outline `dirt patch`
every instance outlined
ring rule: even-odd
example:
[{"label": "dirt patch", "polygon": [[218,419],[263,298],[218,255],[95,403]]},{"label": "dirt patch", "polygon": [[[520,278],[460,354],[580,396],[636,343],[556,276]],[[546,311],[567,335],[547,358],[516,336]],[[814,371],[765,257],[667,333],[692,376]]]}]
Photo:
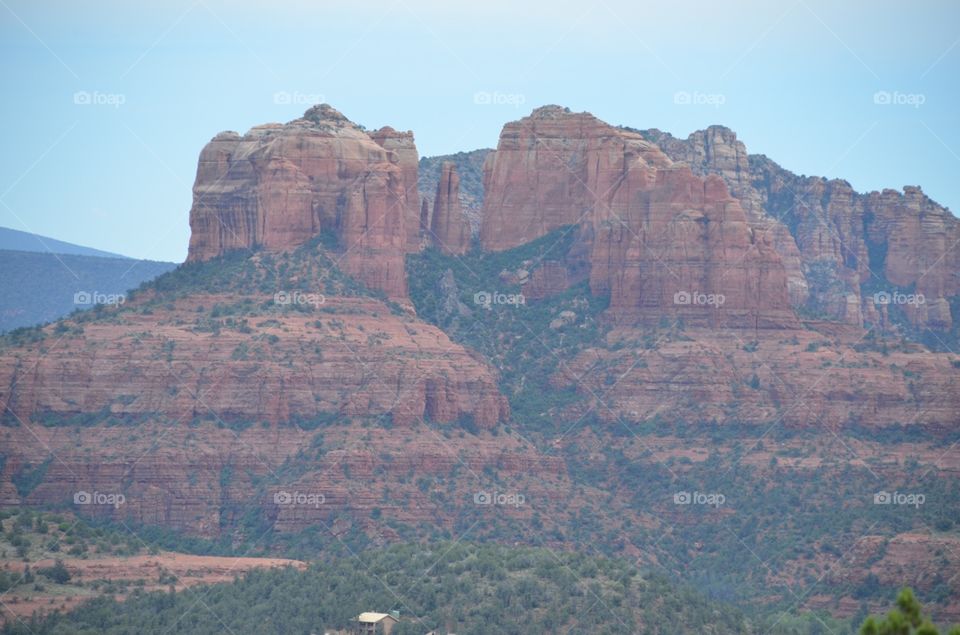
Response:
[{"label": "dirt patch", "polygon": [[[201,556],[171,552],[162,552],[155,555],[144,555],[90,559],[64,559],[63,563],[72,576],[67,584],[41,584],[42,590],[35,587],[19,587],[2,598],[2,620],[28,617],[35,611],[69,610],[85,600],[101,595],[110,595],[120,600],[136,589],[151,591],[173,587],[178,591],[196,585],[228,582],[252,569],[292,566],[303,570],[308,565],[303,561],[277,558]],[[0,566],[10,572],[23,574],[24,562],[0,560]],[[41,560],[31,564],[32,570],[53,565],[54,560]]]}]

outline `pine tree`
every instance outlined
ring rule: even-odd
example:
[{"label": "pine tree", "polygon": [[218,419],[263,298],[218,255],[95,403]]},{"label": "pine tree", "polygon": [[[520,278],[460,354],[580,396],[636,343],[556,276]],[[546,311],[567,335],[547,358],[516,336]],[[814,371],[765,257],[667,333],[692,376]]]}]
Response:
[{"label": "pine tree", "polygon": [[[899,594],[896,601],[896,608],[892,610],[883,618],[867,617],[860,629],[860,635],[939,635],[939,631],[928,618],[923,615],[922,607],[910,588],[904,588]],[[947,635],[960,635],[960,626],[954,626]]]}]

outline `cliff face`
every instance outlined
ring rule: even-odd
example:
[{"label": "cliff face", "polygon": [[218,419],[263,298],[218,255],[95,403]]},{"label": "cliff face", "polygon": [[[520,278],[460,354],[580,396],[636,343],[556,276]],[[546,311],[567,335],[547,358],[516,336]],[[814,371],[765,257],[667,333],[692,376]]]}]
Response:
[{"label": "cliff face", "polygon": [[788,271],[770,235],[752,228],[747,215],[719,177],[701,178],[671,159],[636,132],[615,128],[586,113],[575,114],[553,105],[535,110],[530,116],[505,126],[497,150],[488,157],[485,169],[485,195],[481,240],[486,249],[502,250],[531,241],[561,226],[580,225],[591,252],[590,287],[596,295],[610,293],[610,315],[623,322],[656,321],[670,316],[694,324],[759,328],[795,327],[797,323],[788,298]]},{"label": "cliff face", "polygon": [[470,237],[469,225],[464,215],[459,198],[459,177],[454,162],[445,162],[442,167],[441,174],[437,187],[431,223],[431,237],[438,248],[446,254],[461,254],[466,253],[469,247]]},{"label": "cliff face", "polygon": [[960,277],[954,275],[960,261],[952,246],[960,239],[960,221],[916,187],[859,194],[846,181],[794,175],[762,155],[748,155],[745,145],[727,128],[715,126],[680,140],[655,129],[642,133],[673,159],[688,164],[696,173],[719,175],[748,212],[752,227],[768,232],[787,266],[791,299],[795,307],[803,306],[827,318],[857,325],[887,325],[887,307],[874,301],[874,293],[904,290],[924,295],[924,302],[899,306],[914,326],[942,330],[952,326],[949,298],[960,293]]},{"label": "cliff face", "polygon": [[411,135],[386,129],[375,133],[379,142],[326,104],[309,109],[302,118],[283,125],[273,124],[253,128],[244,136],[229,132],[219,134],[201,151],[190,216],[191,236],[188,261],[206,260],[235,249],[283,250],[296,247],[325,231],[337,237],[341,268],[394,299],[406,297],[406,281],[402,262],[418,223],[409,231],[406,218],[420,216],[416,193],[416,152]]},{"label": "cliff face", "polygon": [[764,241],[772,244],[780,256],[786,271],[789,296],[793,307],[800,307],[807,301],[809,293],[807,281],[804,274],[801,254],[787,226],[764,211],[764,200],[760,193],[753,185],[748,153],[742,142],[738,141],[734,132],[721,126],[712,126],[707,129],[693,133],[686,141],[681,141],[657,130],[643,132],[645,137],[653,141],[673,160],[689,166],[694,173],[703,176],[714,174],[722,177],[730,192],[740,203],[754,232],[765,235]]},{"label": "cliff face", "polygon": [[413,134],[410,130],[405,132],[396,131],[392,127],[386,126],[370,134],[371,138],[393,155],[390,160],[400,167],[406,202],[404,223],[407,231],[406,244],[407,252],[413,253],[419,251],[421,247],[420,218],[420,198],[418,190],[419,157]]},{"label": "cliff face", "polygon": [[630,169],[635,169],[638,181],[659,167],[667,168],[672,164],[665,155],[638,135],[616,129],[587,113],[572,113],[558,106],[547,106],[536,109],[530,116],[504,125],[497,149],[486,157],[484,169],[484,197],[481,239],[484,249],[499,251],[527,243],[559,227],[590,222],[596,211],[617,196],[620,182]]},{"label": "cliff face", "polygon": [[[578,226],[573,248],[536,264],[520,283],[526,296],[535,300],[560,293],[576,281],[575,272],[586,270],[593,296],[610,295],[605,315],[613,319],[621,346],[586,350],[553,377],[555,388],[583,384],[586,398],[606,393],[600,419],[645,420],[668,417],[684,421],[751,422],[782,421],[791,426],[854,425],[895,426],[907,421],[926,427],[946,429],[960,410],[951,359],[913,345],[896,351],[898,338],[862,330],[866,324],[890,326],[894,309],[874,301],[874,292],[908,289],[928,296],[925,303],[901,308],[916,325],[949,326],[948,296],[956,295],[955,276],[947,281],[941,262],[956,262],[946,242],[957,222],[914,188],[858,196],[847,183],[795,177],[763,158],[751,157],[730,130],[716,126],[680,141],[658,131],[642,132],[609,126],[586,113],[575,114],[559,107],[546,107],[504,127],[499,146],[486,160],[482,245],[497,252],[526,243],[567,225]],[[662,339],[645,344],[657,352],[638,365],[632,343],[643,341],[652,326],[680,328],[682,338],[661,329]],[[603,375],[588,372],[597,365],[614,370]]]}]

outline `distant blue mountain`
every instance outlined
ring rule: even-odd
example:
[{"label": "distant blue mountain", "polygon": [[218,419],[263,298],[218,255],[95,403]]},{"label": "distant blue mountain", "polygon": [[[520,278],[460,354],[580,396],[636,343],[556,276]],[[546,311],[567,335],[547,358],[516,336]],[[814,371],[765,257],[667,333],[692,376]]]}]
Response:
[{"label": "distant blue mountain", "polygon": [[11,250],[32,252],[94,256],[130,259],[125,256],[78,245],[35,234],[4,227],[0,227],[0,250]]}]

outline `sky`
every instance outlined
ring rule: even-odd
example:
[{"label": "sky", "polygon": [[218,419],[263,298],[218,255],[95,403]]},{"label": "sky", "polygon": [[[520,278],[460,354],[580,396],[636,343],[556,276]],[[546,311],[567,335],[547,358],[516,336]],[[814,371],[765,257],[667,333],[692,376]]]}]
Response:
[{"label": "sky", "polygon": [[543,104],[557,104],[592,113],[612,124],[665,130],[680,138],[714,123],[733,128],[750,152],[765,154],[796,173],[846,179],[860,191],[916,185],[956,214],[960,206],[960,71],[960,2],[800,1],[724,3],[682,0],[652,4],[634,1],[411,0],[250,2],[220,0],[114,1],[0,0],[0,136],[0,225],[139,258],[182,262],[188,247],[191,192],[199,150],[218,132],[295,119],[313,103],[328,102],[358,124],[413,130],[421,157],[496,146],[501,127]]}]

